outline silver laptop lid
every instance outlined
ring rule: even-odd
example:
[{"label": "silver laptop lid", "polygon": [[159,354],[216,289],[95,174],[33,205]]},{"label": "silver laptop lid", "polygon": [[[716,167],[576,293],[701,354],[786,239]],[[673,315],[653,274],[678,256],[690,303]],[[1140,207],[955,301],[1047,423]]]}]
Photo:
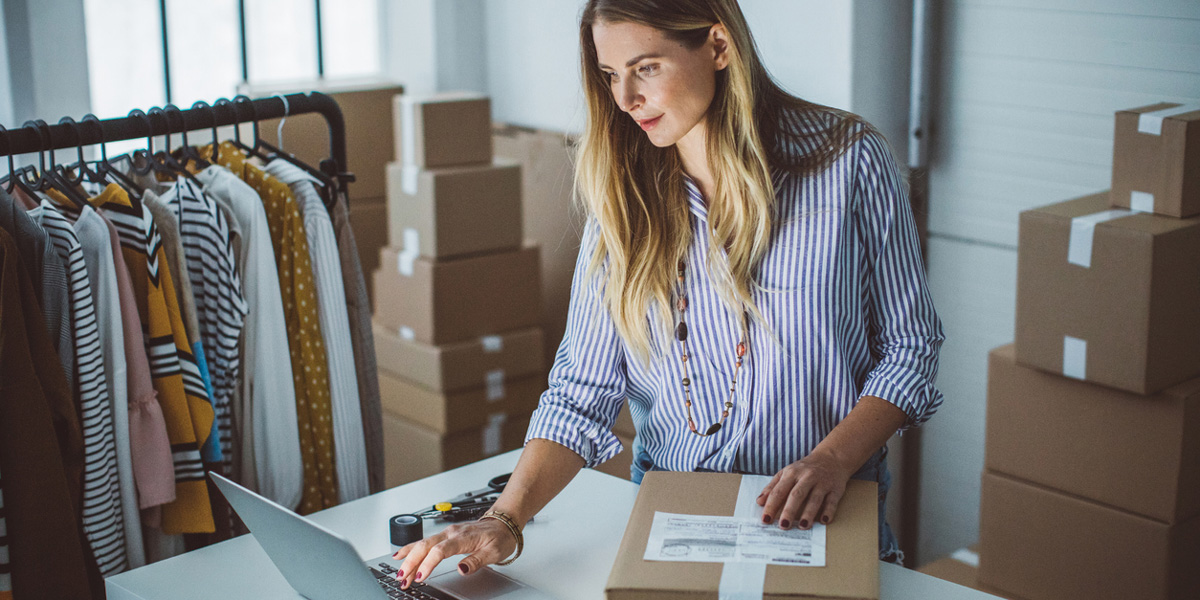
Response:
[{"label": "silver laptop lid", "polygon": [[248,489],[218,474],[209,472],[213,480],[271,560],[295,590],[310,600],[338,600],[353,598],[388,600],[387,596],[348,540],[339,535]]}]

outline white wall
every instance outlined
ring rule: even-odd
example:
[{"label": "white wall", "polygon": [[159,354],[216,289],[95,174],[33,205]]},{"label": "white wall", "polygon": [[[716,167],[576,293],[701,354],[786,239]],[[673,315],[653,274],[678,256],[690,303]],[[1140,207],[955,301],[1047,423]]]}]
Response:
[{"label": "white wall", "polygon": [[12,128],[13,112],[8,45],[8,39],[6,31],[6,17],[4,4],[0,2],[0,125]]},{"label": "white wall", "polygon": [[938,384],[947,397],[940,414],[925,426],[923,461],[920,546],[922,563],[976,541],[978,534],[979,485],[983,464],[986,351],[1012,340],[1014,327],[1017,219],[1019,211],[1110,187],[1113,112],[1160,101],[1200,101],[1200,3],[1190,0],[945,0],[938,30],[941,68],[937,71],[930,190],[930,276],[935,300],[947,332]]},{"label": "white wall", "polygon": [[79,116],[89,111],[89,94],[83,0],[5,0],[4,4],[9,70],[12,99],[12,120],[14,124],[33,118],[55,120],[64,115]]}]

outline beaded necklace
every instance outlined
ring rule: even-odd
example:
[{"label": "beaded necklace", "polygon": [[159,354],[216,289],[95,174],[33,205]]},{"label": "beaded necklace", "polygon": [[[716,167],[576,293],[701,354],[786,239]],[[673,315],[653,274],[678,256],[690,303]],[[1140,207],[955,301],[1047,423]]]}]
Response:
[{"label": "beaded necklace", "polygon": [[744,339],[736,345],[735,370],[730,386],[730,394],[724,405],[719,421],[711,425],[702,433],[698,430],[692,415],[691,378],[687,347],[688,330],[684,317],[689,304],[684,286],[685,280],[685,262],[681,259],[678,264],[677,291],[676,307],[679,313],[679,322],[676,328],[675,334],[681,348],[681,358],[684,369],[684,377],[681,382],[684,390],[685,402],[685,408],[689,430],[694,434],[704,437],[711,436],[721,429],[734,405],[733,400],[735,393],[737,380],[746,350]]}]

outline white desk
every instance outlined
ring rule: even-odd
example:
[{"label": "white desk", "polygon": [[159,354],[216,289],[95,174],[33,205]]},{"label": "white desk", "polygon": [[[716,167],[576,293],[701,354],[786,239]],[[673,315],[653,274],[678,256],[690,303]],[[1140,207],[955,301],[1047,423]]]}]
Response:
[{"label": "white desk", "polygon": [[[510,566],[496,568],[508,575],[564,600],[603,600],[606,582],[638,490],[636,484],[586,469],[526,527],[524,556]],[[247,535],[111,577],[105,582],[109,600],[181,600],[254,598],[264,600],[301,598],[283,578],[251,536]],[[412,512],[469,490],[483,488],[491,477],[512,471],[520,454],[517,450],[313,514],[310,518],[350,539],[364,560],[392,552],[386,523],[392,515]],[[997,600],[993,596],[886,563],[881,563],[881,600]],[[458,561],[446,560],[436,573],[454,569]],[[426,535],[441,528],[426,521]]]}]

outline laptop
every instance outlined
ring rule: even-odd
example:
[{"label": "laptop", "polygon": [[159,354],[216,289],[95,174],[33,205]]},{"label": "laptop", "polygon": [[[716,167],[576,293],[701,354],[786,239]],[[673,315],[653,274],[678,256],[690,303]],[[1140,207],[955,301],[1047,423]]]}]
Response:
[{"label": "laptop", "polygon": [[[415,583],[406,590],[401,589],[395,575],[402,562],[393,560],[391,553],[364,562],[346,538],[216,473],[209,472],[210,476],[259,544],[287,581],[299,594],[310,600],[335,600],[352,599],[375,600],[401,599],[408,600],[548,600],[550,596],[488,568],[464,577],[452,568],[428,578],[422,583]],[[454,561],[445,561],[442,566],[453,565]]]}]

